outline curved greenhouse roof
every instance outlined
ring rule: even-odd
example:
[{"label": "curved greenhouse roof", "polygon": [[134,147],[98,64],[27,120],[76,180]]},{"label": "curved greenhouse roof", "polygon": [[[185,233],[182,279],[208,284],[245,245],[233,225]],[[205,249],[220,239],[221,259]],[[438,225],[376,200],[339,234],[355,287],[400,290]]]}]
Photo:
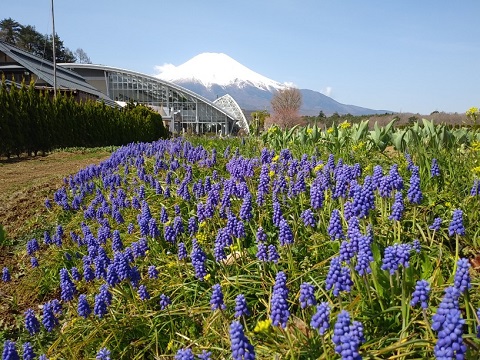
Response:
[{"label": "curved greenhouse roof", "polygon": [[248,134],[249,132],[249,127],[246,119],[243,112],[238,104],[229,94],[226,94],[221,97],[215,100],[213,103],[220,107],[232,115],[238,122],[240,127]]},{"label": "curved greenhouse roof", "polygon": [[225,134],[230,134],[241,128],[248,132],[248,126],[244,117],[235,101],[231,99],[238,109],[232,112],[233,106],[231,101],[227,103],[222,102],[214,103],[192,91],[170,82],[148,75],[128,70],[103,65],[68,63],[59,64],[59,66],[75,71],[80,75],[91,85],[113,100],[121,104],[126,102],[133,101],[153,107],[160,113],[172,132],[189,132],[198,133],[213,132]]}]

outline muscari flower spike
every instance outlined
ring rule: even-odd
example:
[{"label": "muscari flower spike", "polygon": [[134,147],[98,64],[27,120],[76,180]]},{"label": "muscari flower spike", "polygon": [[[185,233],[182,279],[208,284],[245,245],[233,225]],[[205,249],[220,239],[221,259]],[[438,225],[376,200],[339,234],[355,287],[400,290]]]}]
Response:
[{"label": "muscari flower spike", "polygon": [[462,294],[466,291],[471,288],[471,281],[470,277],[469,270],[471,266],[467,258],[460,258],[457,263],[457,268],[456,272],[454,276],[454,285]]},{"label": "muscari flower spike", "polygon": [[5,340],[2,355],[2,360],[19,360],[20,358],[16,349],[15,344],[15,343],[9,340]]},{"label": "muscari flower spike", "polygon": [[86,319],[91,313],[91,309],[88,303],[88,302],[87,298],[85,294],[82,294],[79,296],[77,308],[78,315]]},{"label": "muscari flower spike", "polygon": [[255,360],[255,352],[254,348],[251,344],[246,336],[245,336],[243,327],[241,323],[237,321],[233,321],[230,326],[230,335],[232,356],[233,360]]},{"label": "muscari flower spike", "polygon": [[442,224],[442,219],[437,217],[437,218],[434,219],[433,223],[429,227],[430,230],[438,231],[440,230],[441,222]]},{"label": "muscari flower spike", "polygon": [[96,359],[103,360],[111,360],[110,354],[112,353],[105,347],[102,347],[98,352],[96,356]]},{"label": "muscari flower spike", "polygon": [[272,320],[272,326],[279,326],[285,329],[290,313],[288,307],[288,295],[289,291],[286,285],[287,278],[286,277],[285,272],[281,271],[277,273],[275,283],[272,294],[271,299],[270,319]]},{"label": "muscari flower spike", "polygon": [[330,313],[330,308],[327,302],[322,302],[321,304],[317,305],[317,311],[313,316],[310,323],[310,326],[318,331],[320,335],[324,335],[330,326],[330,319],[329,321]]},{"label": "muscari flower spike", "polygon": [[2,271],[2,281],[5,282],[10,282],[11,280],[11,276],[8,268],[6,267],[4,267]]},{"label": "muscari flower spike", "polygon": [[167,295],[163,294],[160,295],[160,300],[159,302],[161,310],[164,310],[167,306],[171,304],[171,299]]},{"label": "muscari flower spike", "polygon": [[203,350],[201,354],[197,354],[198,359],[203,360],[210,360],[211,358],[212,353],[206,350]]},{"label": "muscari flower spike", "polygon": [[449,225],[448,232],[449,230],[449,236],[459,235],[464,237],[465,233],[465,228],[463,224],[463,211],[459,209],[455,209],[457,210],[454,210],[452,220]]},{"label": "muscari flower spike", "polygon": [[249,316],[250,314],[245,297],[243,294],[239,294],[236,298],[235,301],[236,305],[235,306],[235,318],[238,318],[242,316]]},{"label": "muscari flower spike", "polygon": [[49,302],[48,302],[43,305],[42,319],[42,323],[45,328],[48,332],[51,332],[59,322],[55,315],[54,304],[55,303]]},{"label": "muscari flower spike", "polygon": [[150,298],[150,294],[149,294],[147,289],[145,285],[140,285],[137,292],[138,292],[140,299],[144,301],[149,299]]},{"label": "muscari flower spike", "polygon": [[411,306],[416,306],[419,302],[422,309],[426,309],[428,308],[428,304],[430,288],[429,283],[425,280],[420,280],[418,281],[417,281],[415,289],[413,293],[412,292]]},{"label": "muscari flower spike", "polygon": [[438,332],[437,342],[434,348],[434,352],[435,358],[441,360],[446,359],[464,359],[466,354],[467,348],[463,340],[463,329],[465,324],[465,320],[461,318],[461,313],[459,309],[453,308],[455,309],[449,309],[445,316],[445,320]]},{"label": "muscari flower spike", "polygon": [[309,283],[305,282],[301,284],[300,289],[300,297],[299,299],[302,310],[309,306],[315,306],[317,303],[314,292],[315,292],[315,289],[313,285]]},{"label": "muscari flower spike", "polygon": [[30,334],[30,335],[34,335],[35,333],[39,332],[40,328],[40,323],[36,317],[34,310],[33,310],[29,308],[25,311],[24,316],[25,314],[25,327]]},{"label": "muscari flower spike", "polygon": [[328,228],[328,232],[330,236],[331,240],[343,239],[344,235],[342,227],[340,213],[338,209],[334,209],[331,214],[331,216]]},{"label": "muscari flower spike", "polygon": [[25,342],[22,347],[23,347],[23,360],[34,360],[36,357],[36,353],[35,355],[32,345],[29,343],[31,342]]},{"label": "muscari flower spike", "polygon": [[189,348],[185,348],[187,349],[179,349],[176,354],[174,358],[176,360],[195,360],[194,355],[191,349]]},{"label": "muscari flower spike", "polygon": [[314,215],[311,209],[306,209],[308,210],[303,211],[300,216],[303,221],[305,226],[315,227],[316,226],[316,222],[314,216]]},{"label": "muscari flower spike", "polygon": [[214,284],[212,288],[213,290],[212,295],[210,301],[211,309],[213,310],[217,310],[217,309],[221,310],[225,310],[226,309],[226,305],[224,303],[223,295],[222,290],[220,284]]},{"label": "muscari flower spike", "polygon": [[430,174],[431,174],[431,177],[439,177],[440,175],[440,170],[437,159],[435,158],[432,159]]}]

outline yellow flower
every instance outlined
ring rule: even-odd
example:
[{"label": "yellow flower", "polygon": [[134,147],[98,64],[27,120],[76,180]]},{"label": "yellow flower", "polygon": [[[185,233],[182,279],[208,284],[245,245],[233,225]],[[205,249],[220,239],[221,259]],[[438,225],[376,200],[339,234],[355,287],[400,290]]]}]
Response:
[{"label": "yellow flower", "polygon": [[478,167],[473,168],[471,171],[477,174],[480,174],[480,166],[476,166]]},{"label": "yellow flower", "polygon": [[167,350],[171,350],[173,346],[174,343],[172,338],[168,343],[167,348]]},{"label": "yellow flower", "polygon": [[366,144],[364,141],[361,141],[357,144],[352,146],[352,150],[355,151],[363,150],[365,148]]},{"label": "yellow flower", "polygon": [[308,133],[306,134],[310,134],[314,131],[313,130],[312,128],[308,128],[306,132]]},{"label": "yellow flower", "polygon": [[365,172],[368,173],[372,170],[372,165],[370,162],[365,168]]},{"label": "yellow flower", "polygon": [[201,244],[204,244],[206,242],[207,238],[206,234],[202,233],[198,232],[200,233],[197,233],[196,237],[197,241]]},{"label": "yellow flower", "polygon": [[209,280],[211,278],[211,274],[209,273],[205,275],[204,278],[205,281]]},{"label": "yellow flower", "polygon": [[347,129],[351,127],[351,124],[349,123],[345,120],[344,122],[340,124],[340,128],[343,129]]},{"label": "yellow flower", "polygon": [[314,173],[315,173],[323,169],[324,165],[323,163],[316,165],[314,169]]},{"label": "yellow flower", "polygon": [[278,130],[278,126],[276,125],[272,125],[268,130],[267,132],[270,134],[274,133]]},{"label": "yellow flower", "polygon": [[275,173],[273,170],[270,170],[269,173],[269,177],[272,178],[274,177]]},{"label": "yellow flower", "polygon": [[254,332],[259,333],[267,331],[270,327],[272,322],[271,319],[266,319],[268,320],[262,320],[258,321],[254,329]]},{"label": "yellow flower", "polygon": [[470,117],[471,116],[473,116],[478,115],[479,111],[480,110],[476,107],[472,107],[466,111],[466,115]]},{"label": "yellow flower", "polygon": [[472,149],[472,150],[476,151],[480,151],[480,141],[473,141],[471,145]]},{"label": "yellow flower", "polygon": [[277,155],[275,155],[272,159],[273,163],[274,162],[278,161],[279,157],[278,153]]},{"label": "yellow flower", "polygon": [[327,133],[331,134],[331,132],[332,134],[334,130],[333,127],[331,127],[327,129]]},{"label": "yellow flower", "polygon": [[203,221],[199,223],[199,228],[204,228],[206,225],[206,221]]}]

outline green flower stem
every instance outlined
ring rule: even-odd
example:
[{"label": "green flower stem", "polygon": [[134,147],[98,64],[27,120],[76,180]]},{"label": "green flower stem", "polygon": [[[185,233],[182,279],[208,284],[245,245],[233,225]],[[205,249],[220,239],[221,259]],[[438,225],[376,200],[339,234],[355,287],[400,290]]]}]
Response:
[{"label": "green flower stem", "polygon": [[[467,290],[465,290],[465,294],[464,298],[465,300],[466,314],[468,325],[468,333],[473,334],[471,333],[475,334],[475,326],[474,328],[475,321],[475,317],[472,317],[472,311],[471,306],[470,297],[469,293],[467,288]],[[474,321],[469,321],[472,320]]]},{"label": "green flower stem", "polygon": [[330,359],[329,353],[327,351],[325,339],[325,335],[323,335],[322,337],[321,335],[322,345],[324,353],[326,359]]},{"label": "green flower stem", "polygon": [[406,288],[407,284],[406,279],[406,270],[407,269],[403,268],[403,275],[401,279],[400,278],[400,274],[401,273],[397,272],[397,277],[398,281],[401,281],[402,299],[402,303],[401,307],[402,311],[402,330],[400,336],[401,340],[402,339],[406,337],[406,332],[409,320],[409,304],[407,301]]},{"label": "green flower stem", "polygon": [[[378,294],[380,294],[379,287],[380,289],[380,285],[377,280],[375,276],[372,271],[372,278],[375,289],[375,292]],[[377,298],[383,313],[385,310],[385,306],[383,302],[383,300],[379,295]]]},{"label": "green flower stem", "polygon": [[455,237],[455,243],[456,241],[455,248],[455,253],[454,266],[452,274],[455,275],[457,268],[457,263],[459,259],[459,238],[460,238],[458,234],[456,234]]},{"label": "green flower stem", "polygon": [[366,274],[365,274],[361,277],[363,278],[366,290],[369,300],[370,306],[373,307],[373,302],[371,294],[370,287]]},{"label": "green flower stem", "polygon": [[415,231],[416,223],[416,213],[417,208],[414,204],[413,208],[412,225],[412,229],[413,233]]}]

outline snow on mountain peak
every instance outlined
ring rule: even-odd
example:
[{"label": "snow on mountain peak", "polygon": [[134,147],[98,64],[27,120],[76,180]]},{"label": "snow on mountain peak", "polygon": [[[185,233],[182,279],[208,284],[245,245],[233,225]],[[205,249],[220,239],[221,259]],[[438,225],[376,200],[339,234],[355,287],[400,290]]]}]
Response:
[{"label": "snow on mountain peak", "polygon": [[264,90],[284,89],[287,85],[270,79],[251,70],[225,54],[221,53],[203,53],[196,56],[184,63],[178,66],[170,64],[166,64],[162,66],[156,66],[156,70],[160,73],[154,76],[164,80],[176,83],[195,81],[201,83],[208,88],[214,85],[226,86],[231,85],[235,85],[242,87],[248,84]]}]

